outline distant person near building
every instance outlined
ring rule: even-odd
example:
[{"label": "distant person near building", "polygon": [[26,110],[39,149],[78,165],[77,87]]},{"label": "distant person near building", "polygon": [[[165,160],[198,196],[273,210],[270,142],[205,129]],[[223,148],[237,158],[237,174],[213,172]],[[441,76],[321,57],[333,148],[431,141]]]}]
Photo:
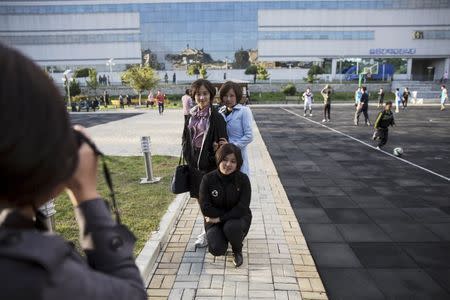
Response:
[{"label": "distant person near building", "polygon": [[131,96],[128,94],[126,96],[126,103],[128,107],[131,106],[132,102]]},{"label": "distant person near building", "polygon": [[364,115],[365,120],[365,124],[370,127],[370,122],[368,113],[369,103],[369,98],[366,87],[364,85],[361,89],[362,94],[355,113],[354,124],[356,126],[358,126],[360,114],[363,113]]},{"label": "distant person near building", "polygon": [[150,105],[152,109],[154,105],[154,96],[152,91],[150,89],[147,100],[146,105],[147,109],[149,106]]},{"label": "distant person near building", "polygon": [[124,109],[124,100],[122,95],[120,93],[119,98],[119,104],[121,109]]},{"label": "distant person near building", "polygon": [[406,86],[405,88],[402,95],[402,101],[404,111],[406,108],[407,110],[408,101],[410,94],[409,90]]},{"label": "distant person near building", "polygon": [[331,104],[331,100],[333,92],[333,91],[330,85],[328,84],[322,89],[321,94],[324,100],[324,106],[323,110],[324,114],[324,120],[323,118],[322,122],[330,122],[331,118],[330,119]]},{"label": "distant person near building", "polygon": [[379,92],[378,93],[378,103],[377,108],[381,107],[382,105],[383,107],[384,102],[384,98],[385,94],[383,88],[380,88]]},{"label": "distant person near building", "polygon": [[440,83],[447,83],[448,77],[448,70],[446,70],[443,75],[440,81],[442,82]]},{"label": "distant person near building", "polygon": [[110,104],[110,100],[109,95],[107,89],[106,91],[105,89],[104,94],[105,107]]},{"label": "distant person near building", "polygon": [[400,88],[396,88],[395,93],[394,91],[395,97],[395,112],[397,113],[399,112],[399,108],[402,101],[402,96],[403,96],[399,89]]},{"label": "distant person near building", "polygon": [[164,80],[167,85],[168,82],[168,75],[169,74],[165,73]]},{"label": "distant person near building", "polygon": [[387,101],[383,109],[378,115],[374,125],[375,131],[373,138],[374,140],[378,140],[377,150],[378,150],[386,144],[388,139],[388,126],[395,126],[394,115],[391,110],[392,105],[392,101]]},{"label": "distant person near building", "polygon": [[92,107],[94,111],[94,112],[99,109],[99,101],[97,97],[95,97],[93,101],[93,105]]},{"label": "distant person near building", "polygon": [[441,88],[441,111],[445,109],[445,102],[448,101],[448,93],[447,89],[445,85],[442,85]]},{"label": "distant person near building", "polygon": [[176,73],[173,73],[172,80],[174,85],[175,83],[176,85]]},{"label": "distant person near building", "polygon": [[158,110],[160,115],[162,115],[164,111],[164,109],[165,95],[160,91],[162,90],[158,90],[157,93],[156,98],[158,105]]},{"label": "distant person near building", "polygon": [[184,117],[185,125],[186,127],[188,120],[189,122],[190,114],[190,110],[192,109],[193,105],[193,101],[190,95],[190,89],[186,89],[185,94],[186,95],[183,95],[181,99],[182,103]]},{"label": "distant person near building", "polygon": [[312,112],[313,94],[310,89],[309,86],[303,94],[302,93],[302,98],[304,101],[304,116],[308,115],[307,114],[308,109],[309,111],[309,116],[312,117]]}]

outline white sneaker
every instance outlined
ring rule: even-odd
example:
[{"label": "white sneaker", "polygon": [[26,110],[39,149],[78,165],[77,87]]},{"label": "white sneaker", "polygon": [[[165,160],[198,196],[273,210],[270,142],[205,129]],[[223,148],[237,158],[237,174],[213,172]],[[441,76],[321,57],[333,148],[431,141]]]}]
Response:
[{"label": "white sneaker", "polygon": [[331,120],[329,119],[327,119],[327,122],[331,122]]},{"label": "white sneaker", "polygon": [[309,116],[312,117],[313,115],[314,114],[310,113]]},{"label": "white sneaker", "polygon": [[306,117],[306,113],[302,116]]},{"label": "white sneaker", "polygon": [[322,122],[323,123],[327,122],[327,120],[325,119],[323,119]]},{"label": "white sneaker", "polygon": [[381,149],[378,145],[376,148],[377,150],[381,150]]},{"label": "white sneaker", "polygon": [[196,241],[195,242],[195,246],[198,248],[203,248],[207,246],[208,245],[206,237],[206,233],[204,232],[202,233],[198,236]]}]

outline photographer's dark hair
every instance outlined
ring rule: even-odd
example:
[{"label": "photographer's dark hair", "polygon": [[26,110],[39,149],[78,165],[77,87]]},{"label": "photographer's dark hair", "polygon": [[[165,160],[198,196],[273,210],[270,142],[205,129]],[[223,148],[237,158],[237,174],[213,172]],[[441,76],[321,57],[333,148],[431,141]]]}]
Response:
[{"label": "photographer's dark hair", "polygon": [[221,87],[219,93],[221,101],[231,89],[235,92],[236,96],[236,102],[237,104],[241,102],[242,98],[242,89],[239,84],[231,81],[226,81]]},{"label": "photographer's dark hair", "polygon": [[215,156],[217,165],[219,165],[225,158],[227,156],[230,154],[234,154],[236,158],[237,164],[237,170],[241,170],[240,169],[243,163],[243,160],[240,148],[233,144],[229,143],[228,144],[222,145],[216,152]]},{"label": "photographer's dark hair", "polygon": [[195,100],[195,96],[198,92],[201,86],[203,86],[209,91],[210,95],[210,101],[212,106],[212,103],[216,94],[216,90],[210,81],[203,79],[199,79],[195,81],[192,84],[190,89],[192,98]]},{"label": "photographer's dark hair", "polygon": [[1,204],[16,206],[33,203],[37,197],[47,196],[59,185],[71,177],[78,162],[78,149],[65,104],[61,95],[49,77],[42,69],[17,51],[6,47],[0,44],[0,96],[0,128],[2,128],[2,136],[0,143],[0,198],[5,199],[9,202]]}]

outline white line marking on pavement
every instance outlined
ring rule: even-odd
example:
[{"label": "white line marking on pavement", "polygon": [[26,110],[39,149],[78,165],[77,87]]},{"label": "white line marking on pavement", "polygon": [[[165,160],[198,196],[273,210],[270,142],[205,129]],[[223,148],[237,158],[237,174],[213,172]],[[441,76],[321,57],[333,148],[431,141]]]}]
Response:
[{"label": "white line marking on pavement", "polygon": [[342,132],[333,128],[327,126],[319,122],[309,119],[298,114],[288,109],[282,108],[283,110],[296,116],[306,120],[317,125],[319,125],[332,131],[353,140],[358,142],[370,148],[385,154],[391,157],[401,161],[429,173],[439,177],[445,180],[450,182],[450,178],[423,167],[419,165],[413,163],[409,161],[382,150],[379,150],[375,147],[363,141]]}]

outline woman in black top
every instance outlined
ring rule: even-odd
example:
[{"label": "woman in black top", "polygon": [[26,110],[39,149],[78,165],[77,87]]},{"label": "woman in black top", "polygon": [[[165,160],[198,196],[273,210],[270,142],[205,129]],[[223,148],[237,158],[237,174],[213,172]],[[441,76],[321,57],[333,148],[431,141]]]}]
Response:
[{"label": "woman in black top", "polygon": [[212,171],[204,176],[200,186],[200,193],[199,202],[201,210],[205,218],[205,226],[207,239],[210,253],[215,256],[225,255],[228,248],[228,243],[231,244],[233,253],[235,266],[239,267],[243,262],[242,249],[243,245],[242,243],[249,230],[252,218],[252,214],[250,209],[251,187],[248,176],[240,171],[243,162],[241,152],[239,148],[233,144],[225,144],[219,148],[216,154],[216,159],[218,166],[217,170]]}]

